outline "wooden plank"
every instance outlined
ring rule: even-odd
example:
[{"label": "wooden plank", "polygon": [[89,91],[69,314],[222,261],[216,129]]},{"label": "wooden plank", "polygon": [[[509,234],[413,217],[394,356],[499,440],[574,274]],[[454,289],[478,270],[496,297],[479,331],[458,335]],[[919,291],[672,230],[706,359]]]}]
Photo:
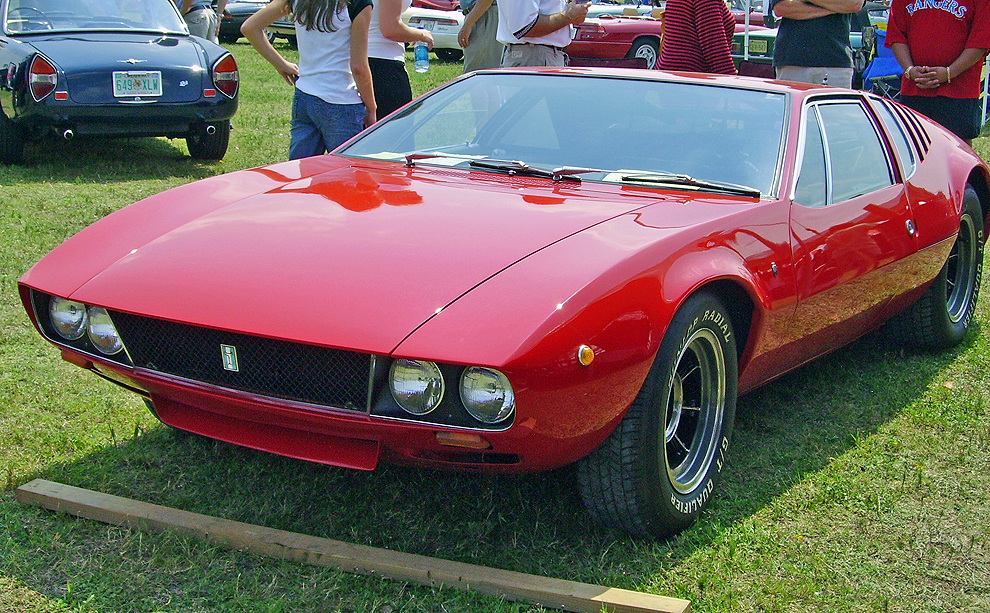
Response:
[{"label": "wooden plank", "polygon": [[656,595],[478,566],[310,536],[203,515],[37,479],[18,488],[15,493],[19,502],[111,524],[152,531],[172,531],[213,543],[256,554],[426,585],[452,587],[579,613],[599,613],[603,610],[619,613],[688,613],[690,601]]}]

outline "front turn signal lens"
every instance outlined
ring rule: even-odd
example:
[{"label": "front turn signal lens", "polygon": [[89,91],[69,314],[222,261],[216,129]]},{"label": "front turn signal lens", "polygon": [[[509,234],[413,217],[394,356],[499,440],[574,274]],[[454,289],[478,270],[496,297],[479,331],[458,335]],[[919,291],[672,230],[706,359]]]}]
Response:
[{"label": "front turn signal lens", "polygon": [[488,440],[481,436],[476,434],[456,432],[436,432],[435,435],[439,444],[447,446],[483,450],[492,448],[491,444]]}]

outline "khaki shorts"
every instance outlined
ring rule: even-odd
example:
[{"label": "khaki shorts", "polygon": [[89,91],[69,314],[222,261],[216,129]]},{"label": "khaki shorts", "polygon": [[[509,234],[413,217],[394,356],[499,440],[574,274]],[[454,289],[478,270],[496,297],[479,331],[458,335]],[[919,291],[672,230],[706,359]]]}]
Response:
[{"label": "khaki shorts", "polygon": [[562,67],[566,66],[567,55],[560,48],[539,44],[525,44],[506,45],[501,64],[502,67],[530,67],[549,66]]},{"label": "khaki shorts", "polygon": [[215,43],[217,42],[217,32],[218,18],[215,12],[211,9],[200,9],[202,10],[191,11],[183,16],[191,35],[199,36]]}]

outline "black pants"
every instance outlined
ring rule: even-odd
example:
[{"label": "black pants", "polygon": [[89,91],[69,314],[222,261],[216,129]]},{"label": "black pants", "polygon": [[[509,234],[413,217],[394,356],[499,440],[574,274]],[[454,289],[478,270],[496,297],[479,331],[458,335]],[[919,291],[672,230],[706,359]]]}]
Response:
[{"label": "black pants", "polygon": [[411,86],[404,62],[371,57],[368,62],[371,70],[377,110],[377,118],[381,119],[395,110],[412,100]]},{"label": "black pants", "polygon": [[910,96],[900,95],[898,101],[936,121],[964,140],[970,140],[980,135],[981,131],[981,107],[979,99],[958,99],[941,96]]}]

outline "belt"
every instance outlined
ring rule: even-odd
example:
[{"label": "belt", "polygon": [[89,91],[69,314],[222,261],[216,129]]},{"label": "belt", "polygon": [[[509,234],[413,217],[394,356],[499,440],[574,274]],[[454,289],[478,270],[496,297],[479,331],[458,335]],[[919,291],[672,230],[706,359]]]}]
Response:
[{"label": "belt", "polygon": [[558,51],[564,51],[564,47],[560,47],[552,45],[547,44],[535,43],[523,42],[525,43],[510,43],[507,45],[508,47],[519,46],[537,46],[549,48]]}]

